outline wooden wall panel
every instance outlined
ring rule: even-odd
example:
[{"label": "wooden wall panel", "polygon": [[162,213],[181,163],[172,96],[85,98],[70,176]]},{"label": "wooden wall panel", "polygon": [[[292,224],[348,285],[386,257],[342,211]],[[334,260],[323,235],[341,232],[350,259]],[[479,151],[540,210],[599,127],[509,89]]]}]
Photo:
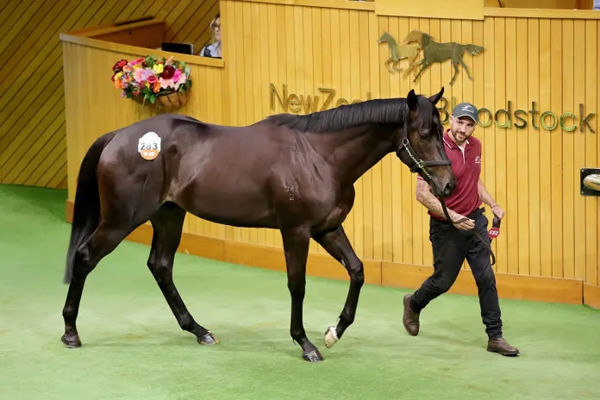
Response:
[{"label": "wooden wall panel", "polygon": [[[284,111],[277,101],[271,109],[271,83],[279,93],[303,95],[303,110],[313,111],[317,95],[322,105],[321,87],[335,90],[334,104],[340,97],[350,101],[371,98],[405,97],[410,88],[429,96],[445,86],[446,112],[457,102],[471,101],[494,112],[509,107],[527,111],[527,127],[507,129],[492,121],[489,127],[479,127],[475,135],[484,143],[482,180],[499,204],[507,211],[500,236],[492,245],[499,261],[494,268],[504,276],[519,275],[544,278],[538,281],[584,282],[592,288],[600,285],[598,258],[599,198],[579,195],[579,170],[584,167],[598,167],[600,147],[598,115],[589,120],[594,131],[580,131],[580,103],[586,107],[584,113],[598,113],[600,95],[597,64],[600,51],[598,17],[592,12],[558,14],[548,10],[521,15],[511,10],[485,9],[485,20],[459,20],[375,15],[373,8],[345,7],[332,0],[323,5],[306,0],[294,2],[270,0],[259,1],[221,0],[223,22],[224,69],[194,64],[194,101],[183,111],[205,121],[235,125],[248,125],[271,114]],[[388,276],[405,276],[406,265],[431,267],[431,246],[428,239],[428,217],[423,206],[415,201],[415,176],[391,154],[357,182],[355,207],[343,225],[359,257],[383,262]],[[448,85],[454,70],[449,62],[432,65],[416,82],[401,73],[391,73],[382,65],[389,56],[388,46],[376,44],[377,37],[385,31],[401,41],[413,28],[428,32],[439,42],[472,43],[486,47],[479,56],[463,55],[474,80],[470,80],[461,68],[454,85]],[[227,228],[189,216],[185,228],[187,233],[227,241],[281,248],[281,240],[277,231]],[[110,106],[111,119],[94,122],[94,128],[111,129],[148,115],[133,103],[120,101],[115,89],[102,83],[103,87],[87,84],[80,94],[67,94],[85,105],[87,97],[99,92],[120,106]],[[73,66],[73,79],[83,84],[86,78],[77,71],[95,71],[91,60],[100,56],[97,51],[65,43],[68,59],[85,60],[86,64]],[[547,129],[554,117],[539,118],[547,110],[559,115],[571,111],[576,119],[567,119],[567,127],[576,123],[577,130]],[[101,53],[102,62],[109,65],[122,54],[112,51]],[[74,140],[74,159],[80,159],[86,144]],[[45,116],[61,113],[50,105],[42,106]],[[87,122],[75,116],[74,127],[85,130]],[[311,245],[311,254],[325,253],[316,243]],[[536,106],[535,124],[531,112],[534,101]],[[42,150],[29,142],[34,153]],[[206,93],[220,93],[220,97],[202,95]],[[34,178],[33,170],[24,173]],[[58,146],[49,141],[52,150]]]},{"label": "wooden wall panel", "polygon": [[[592,29],[597,29],[597,18],[590,22],[558,18],[547,12],[544,18],[521,18],[517,16],[487,15],[484,21],[451,20],[381,16],[373,18],[369,10],[351,10],[269,4],[277,18],[270,19],[267,28],[251,16],[257,12],[248,2],[227,1],[228,13],[240,21],[225,39],[233,41],[248,41],[243,47],[262,54],[267,60],[272,50],[251,47],[251,35],[243,32],[283,32],[276,48],[281,68],[260,68],[265,72],[241,89],[253,98],[272,82],[279,89],[286,83],[289,93],[312,95],[321,87],[333,87],[342,98],[365,98],[366,91],[378,97],[404,97],[411,88],[429,94],[445,85],[447,99],[470,100],[493,111],[506,108],[530,110],[533,100],[541,112],[552,109],[559,117],[562,112],[579,112],[579,103],[586,103],[590,113],[598,99],[596,84],[584,85],[576,78],[582,74],[595,75],[587,51],[598,52],[589,37]],[[488,128],[479,128],[477,134],[484,144],[484,171],[482,177],[489,190],[507,212],[500,238],[493,244],[498,260],[497,270],[502,273],[586,280],[586,273],[597,283],[597,260],[589,247],[597,235],[596,199],[583,199],[578,193],[578,171],[596,156],[598,143],[597,134],[563,131],[559,126],[551,131],[533,125],[529,115],[526,129],[506,129],[493,124]],[[416,265],[431,265],[431,249],[427,238],[428,218],[414,198],[414,176],[392,157],[388,157],[357,182],[355,208],[344,225],[358,254],[365,259],[380,259]],[[447,85],[453,72],[450,63],[433,65],[416,84],[399,74],[390,74],[381,64],[388,56],[388,48],[372,43],[378,35],[387,30],[400,41],[412,28],[428,31],[440,42],[453,41],[483,45],[485,50],[482,56],[472,57],[465,54],[464,60],[475,78],[471,81],[462,70],[453,86]],[[254,66],[255,53],[242,59],[237,55],[245,50],[235,49],[235,64],[244,70],[232,73],[242,79]],[[246,124],[274,110],[244,112]],[[249,234],[242,239],[259,244],[274,244],[259,236]],[[593,225],[583,211],[587,203]],[[553,118],[547,117],[543,123],[550,125]],[[581,156],[584,146],[589,160]],[[324,33],[323,21],[330,21]],[[314,246],[311,252],[323,251]],[[586,230],[578,229],[581,224],[586,225]],[[591,68],[585,69],[586,59]]]},{"label": "wooden wall panel", "polygon": [[[0,100],[0,183],[5,183],[49,187],[67,187],[67,161],[62,52],[58,33],[149,16],[165,19],[168,29],[164,41],[192,42],[198,51],[209,39],[209,22],[219,9],[219,0],[188,0],[177,2],[176,8],[165,0],[134,0],[126,2],[114,0],[99,1],[85,0],[79,2],[66,0],[49,1],[29,0],[7,0],[0,9],[0,51],[4,61],[0,67],[0,73],[9,78],[0,80],[0,91],[3,95]],[[110,69],[103,71],[96,77],[110,77]]]}]

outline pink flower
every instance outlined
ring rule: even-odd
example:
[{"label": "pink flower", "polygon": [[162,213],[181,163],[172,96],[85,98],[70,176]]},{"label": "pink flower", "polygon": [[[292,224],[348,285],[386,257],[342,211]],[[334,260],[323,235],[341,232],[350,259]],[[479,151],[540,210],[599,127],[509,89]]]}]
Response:
[{"label": "pink flower", "polygon": [[162,89],[175,88],[175,84],[173,80],[174,79],[166,79],[160,78],[159,81]]},{"label": "pink flower", "polygon": [[153,84],[157,82],[158,80],[158,78],[154,75],[149,75],[147,79],[148,83]]},{"label": "pink flower", "polygon": [[133,71],[133,76],[135,80],[135,81],[140,82],[146,81],[148,77],[152,74],[151,70],[147,69],[137,69]]},{"label": "pink flower", "polygon": [[178,68],[174,73],[172,78],[175,83],[179,83],[181,79],[182,75],[181,71]]}]

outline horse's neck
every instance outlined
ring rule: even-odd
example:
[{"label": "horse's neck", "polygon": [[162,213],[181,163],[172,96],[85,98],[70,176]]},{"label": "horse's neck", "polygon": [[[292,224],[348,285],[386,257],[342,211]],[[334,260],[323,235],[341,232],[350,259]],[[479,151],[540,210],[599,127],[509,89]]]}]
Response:
[{"label": "horse's neck", "polygon": [[435,43],[431,37],[427,35],[423,35],[421,43],[421,47],[424,48],[431,44],[433,44]]},{"label": "horse's neck", "polygon": [[335,133],[336,139],[329,143],[329,156],[334,155],[330,158],[336,161],[332,164],[339,175],[345,177],[349,182],[354,182],[368,170],[383,158],[387,154],[393,150],[392,139],[392,131],[387,132],[377,127],[377,124],[367,124],[353,128],[346,132]]}]

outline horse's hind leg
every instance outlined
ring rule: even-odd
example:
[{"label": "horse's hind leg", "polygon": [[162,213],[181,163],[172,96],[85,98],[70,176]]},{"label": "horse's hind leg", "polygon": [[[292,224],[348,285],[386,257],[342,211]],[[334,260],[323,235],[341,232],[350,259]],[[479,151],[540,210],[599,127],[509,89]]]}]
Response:
[{"label": "horse's hind leg", "polygon": [[87,241],[75,251],[73,271],[69,288],[63,311],[63,316],[65,324],[65,332],[61,339],[64,344],[69,347],[77,347],[81,346],[81,342],[77,332],[76,323],[80,302],[86,278],[102,258],[108,254],[130,233],[131,229],[126,227],[114,228],[101,224]]},{"label": "horse's hind leg", "polygon": [[196,323],[187,309],[174,284],[172,271],[175,254],[180,241],[185,214],[185,210],[172,203],[165,203],[150,220],[154,229],[151,252],[147,264],[162,292],[177,321],[182,329],[190,332],[196,336],[199,343],[204,344],[216,344],[217,341],[208,330]]},{"label": "horse's hind leg", "polygon": [[336,327],[330,327],[325,333],[325,343],[328,348],[334,345],[342,336],[347,327],[353,323],[358,303],[360,292],[364,282],[363,263],[356,255],[341,225],[336,230],[312,236],[327,252],[344,265],[348,272],[350,277],[350,285],[345,304]]},{"label": "horse's hind leg", "polygon": [[303,359],[307,361],[314,362],[323,360],[322,356],[318,350],[309,340],[306,335],[303,324],[303,302],[305,294],[305,285],[306,265],[308,254],[310,236],[307,229],[299,228],[294,229],[282,229],[282,235],[287,269],[288,287],[291,297],[291,314],[290,333],[293,340],[299,344],[303,350]]},{"label": "horse's hind leg", "polygon": [[461,57],[460,62],[461,66],[462,65],[464,70],[466,71],[467,75],[470,79],[471,80],[473,80],[473,77],[471,75],[467,65],[464,62]]},{"label": "horse's hind leg", "polygon": [[451,86],[454,82],[456,78],[459,71],[458,67],[458,63],[454,63],[454,61],[452,64],[454,68],[454,72],[450,82],[450,84]]}]

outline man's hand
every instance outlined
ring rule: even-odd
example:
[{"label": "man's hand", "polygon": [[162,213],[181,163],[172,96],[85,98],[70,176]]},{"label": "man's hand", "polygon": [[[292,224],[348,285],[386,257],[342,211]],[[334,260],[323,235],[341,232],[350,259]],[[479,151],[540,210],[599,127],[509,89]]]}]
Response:
[{"label": "man's hand", "polygon": [[498,217],[500,219],[504,218],[505,212],[501,207],[496,204],[494,204],[491,208],[492,213]]},{"label": "man's hand", "polygon": [[472,230],[475,226],[475,221],[467,217],[462,215],[455,212],[448,213],[452,219],[453,223],[454,221],[453,226],[460,230]]}]

